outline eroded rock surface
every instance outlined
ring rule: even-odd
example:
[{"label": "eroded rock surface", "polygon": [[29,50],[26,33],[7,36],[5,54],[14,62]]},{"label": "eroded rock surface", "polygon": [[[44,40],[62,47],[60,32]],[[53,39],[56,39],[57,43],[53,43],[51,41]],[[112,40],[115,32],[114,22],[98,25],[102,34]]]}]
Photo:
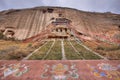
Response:
[{"label": "eroded rock surface", "polygon": [[[79,38],[87,40],[98,40],[111,42],[120,43],[120,14],[104,13],[86,12],[73,9],[68,8],[52,7],[37,7],[35,8],[28,9],[14,10],[8,10],[0,12],[0,32],[1,32],[8,37],[14,37],[19,40],[22,40],[31,38],[35,38],[36,36],[40,38],[46,38],[46,37],[42,35],[49,34],[50,32],[50,26],[52,22],[53,22],[58,18],[64,18],[69,20],[72,22],[67,26],[72,25],[71,28],[72,30],[73,28]],[[46,33],[44,32],[47,32],[47,34]],[[55,27],[54,25],[53,27]]]}]

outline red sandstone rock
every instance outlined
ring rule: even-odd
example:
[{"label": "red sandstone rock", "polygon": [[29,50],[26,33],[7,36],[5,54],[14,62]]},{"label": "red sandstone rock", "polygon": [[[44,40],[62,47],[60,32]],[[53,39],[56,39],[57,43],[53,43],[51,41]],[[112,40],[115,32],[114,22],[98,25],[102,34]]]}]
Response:
[{"label": "red sandstone rock", "polygon": [[[0,61],[0,80],[48,80],[65,79],[63,78],[67,77],[66,80],[98,80],[119,80],[120,78],[120,63],[119,59],[118,61],[113,60],[115,61],[97,60],[99,61],[91,60],[93,61],[81,60],[83,61],[79,60],[62,60],[58,61],[54,60],[50,61],[51,60],[45,61],[33,61],[29,60],[31,61]],[[16,71],[8,75],[7,75],[10,71],[7,72],[8,69],[14,70],[18,69],[18,71]],[[20,76],[20,72],[25,72],[23,73]],[[6,77],[4,73],[6,72]],[[9,67],[14,66],[11,68]],[[27,70],[26,72],[24,71]]]},{"label": "red sandstone rock", "polygon": [[[5,29],[4,32],[3,33],[8,36],[12,34],[8,33],[11,32],[15,34],[11,35],[17,39],[22,40],[29,38],[30,38],[39,34],[42,34],[42,30],[43,31],[47,29],[49,24],[55,19],[59,17],[63,17],[71,21],[72,28],[78,32],[82,34],[82,36],[81,38],[88,40],[96,39],[104,41],[117,42],[118,44],[120,40],[118,36],[120,35],[119,32],[120,34],[120,16],[119,14],[99,13],[86,12],[73,9],[67,8],[49,7],[38,7],[36,8],[16,10],[12,10],[4,11],[0,12],[0,31],[3,31],[3,29]],[[80,34],[79,36],[81,36]]]}]

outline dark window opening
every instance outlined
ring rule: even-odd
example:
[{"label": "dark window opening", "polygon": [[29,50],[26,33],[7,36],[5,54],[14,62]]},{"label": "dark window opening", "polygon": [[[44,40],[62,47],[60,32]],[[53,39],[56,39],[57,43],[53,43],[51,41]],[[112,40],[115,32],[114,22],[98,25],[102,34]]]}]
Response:
[{"label": "dark window opening", "polygon": [[70,36],[73,37],[75,36],[71,34]]},{"label": "dark window opening", "polygon": [[60,29],[60,32],[62,32],[62,29]]},{"label": "dark window opening", "polygon": [[0,33],[2,33],[6,30],[0,30]]},{"label": "dark window opening", "polygon": [[41,11],[44,13],[46,13],[46,10]]},{"label": "dark window opening", "polygon": [[69,37],[67,36],[48,36],[48,38],[52,38],[63,39],[67,39]]},{"label": "dark window opening", "polygon": [[118,27],[120,30],[120,25]]},{"label": "dark window opening", "polygon": [[49,8],[46,10],[50,13],[51,13],[55,10],[50,8]]},{"label": "dark window opening", "polygon": [[79,35],[83,35],[83,33],[79,32],[78,33]]},{"label": "dark window opening", "polygon": [[56,29],[56,32],[58,32],[58,29]]},{"label": "dark window opening", "polygon": [[62,14],[59,14],[59,17],[62,17]]},{"label": "dark window opening", "polygon": [[13,36],[15,33],[13,31],[9,30],[8,29],[7,34],[8,34]]},{"label": "dark window opening", "polygon": [[55,18],[54,17],[49,20],[54,20]]},{"label": "dark window opening", "polygon": [[65,32],[67,32],[67,28],[65,28]]},{"label": "dark window opening", "polygon": [[4,27],[7,28],[15,28],[13,27]]},{"label": "dark window opening", "polygon": [[9,30],[6,32],[14,32],[10,30]]}]

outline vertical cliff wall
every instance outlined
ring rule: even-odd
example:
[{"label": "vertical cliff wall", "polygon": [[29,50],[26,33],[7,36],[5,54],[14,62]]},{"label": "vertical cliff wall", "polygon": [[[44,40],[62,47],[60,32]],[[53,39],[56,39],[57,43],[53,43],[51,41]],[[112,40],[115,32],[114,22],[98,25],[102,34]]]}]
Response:
[{"label": "vertical cliff wall", "polygon": [[108,40],[109,39],[111,41],[115,41],[119,42],[120,40],[120,15],[108,13],[100,13],[86,12],[73,9],[68,8],[50,7],[38,7],[29,9],[15,10],[9,10],[0,12],[0,31],[4,33],[3,34],[7,35],[12,34],[14,35],[11,35],[17,39],[22,40],[28,38],[29,38],[38,34],[47,29],[49,24],[56,18],[61,17],[71,20],[72,22],[71,24],[73,28],[84,36],[90,37],[96,39]]}]

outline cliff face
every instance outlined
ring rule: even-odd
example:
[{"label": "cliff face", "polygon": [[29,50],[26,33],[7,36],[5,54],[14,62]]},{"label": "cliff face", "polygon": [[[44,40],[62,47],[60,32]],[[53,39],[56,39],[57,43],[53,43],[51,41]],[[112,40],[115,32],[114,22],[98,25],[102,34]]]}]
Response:
[{"label": "cliff face", "polygon": [[9,10],[0,12],[0,31],[4,34],[9,37],[13,36],[14,37],[17,39],[22,40],[32,37],[39,34],[45,30],[48,29],[49,26],[55,18],[59,18],[60,17],[65,18],[71,21],[70,25],[72,25],[71,27],[79,34],[77,35],[81,37],[80,38],[92,40],[96,39],[104,41],[107,41],[120,43],[120,15],[116,14],[108,13],[99,13],[85,12],[73,9],[66,8],[50,7],[37,7],[35,8],[19,10]]}]

